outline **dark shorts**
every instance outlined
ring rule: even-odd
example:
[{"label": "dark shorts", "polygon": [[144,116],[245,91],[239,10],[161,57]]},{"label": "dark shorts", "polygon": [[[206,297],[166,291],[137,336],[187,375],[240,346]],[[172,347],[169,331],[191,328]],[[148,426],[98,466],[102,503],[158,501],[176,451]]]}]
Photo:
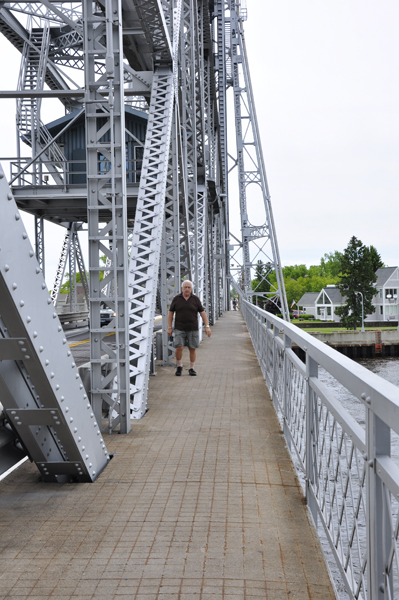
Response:
[{"label": "dark shorts", "polygon": [[199,346],[199,331],[184,331],[176,329],[174,331],[174,348],[185,346],[187,346],[191,349],[197,349]]}]

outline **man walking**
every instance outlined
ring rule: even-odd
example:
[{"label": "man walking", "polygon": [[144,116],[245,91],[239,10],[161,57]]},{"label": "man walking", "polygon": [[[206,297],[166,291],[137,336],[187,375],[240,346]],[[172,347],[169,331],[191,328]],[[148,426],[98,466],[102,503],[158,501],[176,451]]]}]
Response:
[{"label": "man walking", "polygon": [[190,363],[189,376],[196,376],[197,374],[194,368],[196,357],[196,350],[199,346],[198,313],[199,313],[205,326],[205,333],[209,338],[211,335],[211,331],[206,313],[199,298],[193,294],[193,285],[191,281],[185,280],[182,285],[182,292],[173,298],[168,315],[168,326],[167,333],[171,336],[173,331],[172,327],[173,315],[175,314],[174,340],[175,352],[177,363],[176,376],[181,376],[183,368],[182,359],[183,349],[184,345],[188,345],[190,358]]}]

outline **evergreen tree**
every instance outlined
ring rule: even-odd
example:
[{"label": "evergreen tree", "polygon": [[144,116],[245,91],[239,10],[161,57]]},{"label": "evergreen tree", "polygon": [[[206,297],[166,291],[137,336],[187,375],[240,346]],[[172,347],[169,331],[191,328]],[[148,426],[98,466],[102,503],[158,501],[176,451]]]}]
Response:
[{"label": "evergreen tree", "polygon": [[354,329],[361,324],[362,306],[361,295],[355,292],[361,292],[363,295],[364,307],[364,317],[374,311],[372,300],[377,291],[373,285],[377,279],[374,266],[379,262],[375,262],[376,255],[380,258],[377,251],[373,248],[373,252],[354,236],[353,236],[343,253],[341,261],[341,271],[338,286],[343,297],[346,297],[346,302],[343,306],[336,309],[335,313],[341,317],[342,324],[348,329],[352,328]]},{"label": "evergreen tree", "polygon": [[373,267],[374,272],[376,272],[378,268],[380,268],[384,267],[384,263],[382,262],[380,254],[378,252],[374,246],[370,245],[367,250],[369,251],[370,257]]}]

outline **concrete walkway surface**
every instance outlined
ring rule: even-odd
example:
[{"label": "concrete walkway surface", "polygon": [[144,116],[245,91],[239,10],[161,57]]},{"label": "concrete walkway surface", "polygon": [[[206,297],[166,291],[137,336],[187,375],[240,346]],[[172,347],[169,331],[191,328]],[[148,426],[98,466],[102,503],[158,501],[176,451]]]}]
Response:
[{"label": "concrete walkway surface", "polygon": [[182,377],[175,377],[173,367],[157,367],[158,374],[150,379],[149,411],[143,419],[134,422],[130,435],[105,436],[108,449],[116,455],[93,484],[54,484],[41,482],[36,466],[26,463],[0,484],[0,598],[18,600],[123,600],[242,600],[263,598],[270,600],[334,600],[334,595],[317,538],[309,523],[302,495],[264,382],[241,313],[231,312],[224,315],[212,329],[214,335],[201,344],[196,365],[197,377],[188,376],[188,351],[184,351],[185,368]]}]

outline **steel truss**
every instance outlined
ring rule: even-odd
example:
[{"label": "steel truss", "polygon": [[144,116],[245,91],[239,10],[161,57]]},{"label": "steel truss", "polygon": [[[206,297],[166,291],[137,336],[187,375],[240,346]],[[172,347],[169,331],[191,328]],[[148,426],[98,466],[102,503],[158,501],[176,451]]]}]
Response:
[{"label": "steel truss", "polygon": [[[87,215],[89,245],[89,281],[85,288],[90,301],[91,401],[97,421],[104,430],[128,433],[133,419],[141,418],[146,412],[155,309],[161,309],[163,318],[163,363],[172,364],[174,349],[165,332],[169,304],[186,277],[194,282],[195,292],[203,301],[212,325],[230,306],[230,264],[244,254],[244,283],[249,289],[253,262],[264,253],[266,241],[272,245],[270,262],[279,276],[279,259],[249,77],[241,19],[235,2],[200,0],[85,0],[71,4],[51,2],[4,3],[0,9],[0,30],[23,55],[19,89],[18,120],[21,138],[31,140],[32,160],[12,178],[20,186],[29,179],[29,186],[39,186],[51,179],[45,190],[51,200],[51,186],[61,186],[65,195],[71,194],[62,168],[66,159],[54,141],[40,120],[40,98],[58,95],[68,113],[84,104],[86,143]],[[243,238],[237,241],[238,252],[230,256],[227,121],[227,87],[234,87],[237,140],[237,164],[240,175],[240,206]],[[125,106],[129,104],[147,112],[148,120],[137,200],[133,210],[127,201],[126,162],[127,139],[143,144],[125,128]],[[68,228],[53,293],[55,302],[69,253],[73,272],[76,261],[83,278],[85,271],[77,234],[78,224],[67,218],[62,223]],[[262,187],[266,217],[260,226],[251,225],[245,216],[247,211],[246,186],[254,182]],[[37,256],[42,267],[44,263],[43,210],[37,216]],[[100,309],[104,304],[116,314],[110,326],[100,328]],[[250,130],[256,151],[251,171],[245,159],[249,144],[246,132]],[[18,13],[28,14],[28,23],[17,20]],[[62,132],[77,122],[76,114]],[[251,252],[251,244],[258,244],[258,254]],[[271,296],[282,298],[280,287]],[[9,97],[12,92],[0,92],[0,96]]]},{"label": "steel truss", "polygon": [[[247,299],[252,299],[263,307],[268,299],[273,301],[279,308],[284,320],[289,320],[289,310],[287,304],[281,265],[268,185],[264,163],[252,89],[248,60],[246,49],[243,23],[246,18],[246,13],[241,13],[240,2],[229,0],[228,5],[230,17],[226,18],[225,41],[228,47],[228,59],[224,64],[227,70],[227,79],[233,89],[237,155],[234,164],[238,172],[238,191],[241,226],[241,235],[231,246],[230,262],[232,275],[243,290]],[[255,270],[260,260],[264,272],[253,287]],[[256,186],[260,192],[264,210],[260,211],[260,203],[252,187],[251,194],[247,193],[249,186]],[[273,285],[267,281],[271,271],[275,273],[277,284]]]}]

